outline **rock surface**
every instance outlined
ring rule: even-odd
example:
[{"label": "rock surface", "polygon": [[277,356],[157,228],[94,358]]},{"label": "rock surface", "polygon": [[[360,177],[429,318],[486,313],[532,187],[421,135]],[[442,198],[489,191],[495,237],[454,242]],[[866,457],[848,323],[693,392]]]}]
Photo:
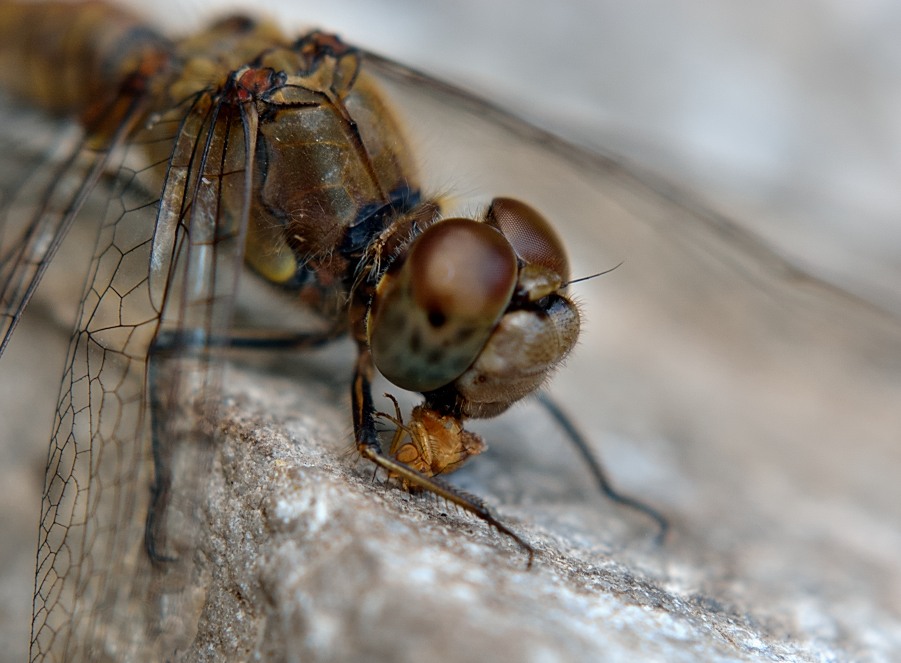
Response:
[{"label": "rock surface", "polygon": [[[611,508],[579,481],[578,465],[556,467],[555,476],[533,484],[517,475],[540,461],[539,443],[523,443],[511,467],[509,453],[487,454],[457,479],[457,483],[489,499],[538,552],[531,570],[517,545],[474,519],[430,498],[412,497],[372,476],[372,469],[347,453],[346,412],[340,395],[322,387],[299,387],[286,377],[233,368],[228,383],[240,396],[230,401],[221,422],[224,439],[207,514],[212,533],[206,561],[213,569],[213,582],[187,660],[227,660],[236,649],[243,659],[314,661],[410,661],[432,656],[451,661],[506,660],[544,661],[889,660],[900,646],[893,535],[886,523],[859,521],[835,508],[836,523],[796,522],[789,507],[783,519],[745,509],[757,526],[737,528],[721,516],[675,513],[675,535],[660,549],[650,543],[653,527],[624,510]],[[506,429],[515,436],[542,429],[539,408],[525,407]],[[869,534],[871,543],[854,551],[851,540]],[[546,499],[552,484],[558,492]]]}]

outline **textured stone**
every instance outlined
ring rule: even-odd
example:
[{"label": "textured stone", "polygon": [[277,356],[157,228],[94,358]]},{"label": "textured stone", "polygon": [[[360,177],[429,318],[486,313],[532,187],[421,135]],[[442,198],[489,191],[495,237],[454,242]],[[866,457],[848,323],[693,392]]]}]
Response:
[{"label": "textured stone", "polygon": [[[558,496],[545,503],[529,487],[509,475],[505,454],[487,454],[457,479],[460,484],[496,503],[503,518],[537,548],[535,563],[530,571],[518,546],[475,519],[428,497],[414,497],[372,478],[372,469],[347,455],[346,410],[339,395],[257,372],[233,369],[228,383],[241,395],[223,411],[224,442],[208,512],[213,535],[208,558],[217,569],[189,660],[223,660],[236,649],[252,659],[312,661],[383,660],[566,660],[887,660],[899,645],[892,582],[879,588],[878,581],[892,567],[893,534],[877,522],[857,522],[847,514],[826,531],[815,522],[797,523],[788,507],[783,518],[743,505],[755,526],[738,528],[709,514],[677,513],[674,538],[660,550],[649,543],[653,528],[636,516],[604,504],[586,485],[559,487]],[[541,429],[541,411],[527,406],[505,430],[515,437]],[[861,526],[877,537],[865,552],[846,549]],[[556,481],[578,485],[578,466],[557,472]],[[521,439],[520,462],[529,465],[535,444]],[[629,521],[633,527],[603,529],[604,521]],[[598,513],[571,521],[573,507]]]}]

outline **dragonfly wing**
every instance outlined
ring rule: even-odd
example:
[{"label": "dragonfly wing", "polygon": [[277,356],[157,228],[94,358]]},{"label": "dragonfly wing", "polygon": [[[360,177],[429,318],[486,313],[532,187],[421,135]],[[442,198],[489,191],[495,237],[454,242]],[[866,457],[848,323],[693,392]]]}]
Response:
[{"label": "dragonfly wing", "polygon": [[[3,212],[0,221],[0,344],[0,355],[2,355],[24,310],[82,206],[108,164],[110,150],[91,150],[87,148],[81,130],[73,125],[67,135],[53,133],[59,140],[52,150],[53,154],[45,155],[31,168],[24,168],[16,156],[9,155],[5,160],[18,166],[18,173],[4,177]],[[33,210],[26,215],[18,214],[24,204]],[[25,150],[23,156],[35,160],[34,155]],[[14,223],[21,218],[25,218],[25,223]]]},{"label": "dragonfly wing", "polygon": [[[115,193],[107,204],[61,386],[43,496],[31,646],[33,660],[146,660],[167,651],[167,659],[192,632],[190,582],[199,582],[192,565],[198,508],[212,434],[205,424],[209,403],[216,403],[221,370],[219,359],[210,346],[226,336],[242,253],[243,213],[227,215],[220,204],[222,188],[235,179],[243,187],[250,151],[240,113],[224,112],[202,94],[192,105],[175,109],[131,137],[127,146],[115,151],[118,168]],[[151,508],[156,517],[160,558],[153,565],[144,546],[145,520]],[[166,484],[166,500],[153,500],[148,486],[158,489],[162,477]]]}]

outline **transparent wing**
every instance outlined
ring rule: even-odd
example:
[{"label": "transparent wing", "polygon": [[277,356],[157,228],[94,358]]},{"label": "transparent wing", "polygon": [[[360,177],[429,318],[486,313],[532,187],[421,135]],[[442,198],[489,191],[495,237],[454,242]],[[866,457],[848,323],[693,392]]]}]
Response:
[{"label": "transparent wing", "polygon": [[[209,340],[225,336],[241,257],[240,215],[224,228],[218,195],[231,177],[243,183],[247,154],[241,116],[224,112],[203,95],[192,105],[178,108],[130,137],[127,145],[113,150],[102,169],[115,173],[112,195],[107,203],[63,377],[49,455],[42,506],[31,647],[33,660],[95,660],[101,655],[117,660],[144,660],[152,652],[175,651],[180,639],[190,637],[192,622],[187,587],[191,579],[197,497],[209,449],[209,428],[199,424],[207,403],[217,403],[218,360],[209,353]],[[52,217],[75,218],[81,200],[59,213],[51,195],[38,223],[59,227]],[[147,538],[160,555],[154,568],[145,550],[145,520],[152,509],[156,525]],[[76,189],[79,199],[92,189],[102,167],[94,166]],[[33,271],[33,260],[26,260],[19,269]]]},{"label": "transparent wing", "polygon": [[[37,146],[22,146],[21,136],[33,136],[35,127],[26,128],[18,121],[20,134],[10,145],[12,152],[6,151],[5,164],[18,170],[16,174],[4,178],[3,204],[4,211],[0,224],[0,351],[2,355],[22,314],[86,198],[93,189],[109,158],[110,150],[88,150],[80,129],[73,124],[68,136],[58,135],[59,142],[51,155],[35,162],[34,168],[23,167],[15,151],[32,158]],[[36,200],[39,204],[30,211],[23,211],[22,205],[32,205]],[[10,112],[10,117],[20,117],[24,114],[19,110]]]}]

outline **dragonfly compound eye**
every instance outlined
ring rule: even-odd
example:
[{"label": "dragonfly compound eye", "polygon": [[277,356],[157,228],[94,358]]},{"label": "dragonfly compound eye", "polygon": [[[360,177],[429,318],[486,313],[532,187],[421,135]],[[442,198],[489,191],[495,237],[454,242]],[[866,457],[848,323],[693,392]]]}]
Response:
[{"label": "dragonfly compound eye", "polygon": [[464,372],[479,354],[510,302],[518,277],[517,259],[514,250],[502,234],[487,224],[465,219],[448,219],[429,227],[412,243],[400,268],[385,275],[378,286],[368,320],[368,334],[374,362],[384,376],[399,387],[413,391],[430,391],[448,384]]},{"label": "dragonfly compound eye", "polygon": [[500,229],[523,262],[541,267],[559,276],[561,282],[569,281],[569,267],[566,252],[562,242],[551,224],[538,212],[528,205],[518,200],[507,198],[495,198],[487,211],[486,219],[488,223]]},{"label": "dragonfly compound eye", "polygon": [[485,223],[500,230],[519,258],[520,263],[514,297],[472,364],[454,381],[455,400],[462,415],[475,418],[495,416],[539,387],[571,351],[579,335],[580,323],[578,308],[565,294],[569,268],[563,245],[553,228],[536,210],[517,200],[500,198],[493,200],[485,216]]}]

